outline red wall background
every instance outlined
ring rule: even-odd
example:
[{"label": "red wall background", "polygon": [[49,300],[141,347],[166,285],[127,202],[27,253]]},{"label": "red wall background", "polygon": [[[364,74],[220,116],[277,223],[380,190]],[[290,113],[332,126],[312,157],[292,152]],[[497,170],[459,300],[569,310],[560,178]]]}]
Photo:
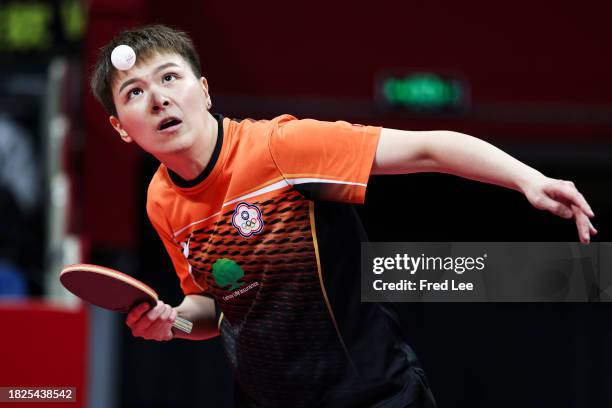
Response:
[{"label": "red wall background", "polygon": [[42,387],[51,388],[76,387],[76,402],[72,403],[55,402],[35,403],[2,403],[3,407],[45,406],[49,408],[71,406],[75,408],[85,407],[87,399],[88,357],[88,342],[87,311],[82,307],[72,309],[48,303],[35,301],[10,303],[6,301],[0,305],[0,325],[3,329],[3,344],[0,350],[1,365],[0,374],[0,384],[4,387]]}]

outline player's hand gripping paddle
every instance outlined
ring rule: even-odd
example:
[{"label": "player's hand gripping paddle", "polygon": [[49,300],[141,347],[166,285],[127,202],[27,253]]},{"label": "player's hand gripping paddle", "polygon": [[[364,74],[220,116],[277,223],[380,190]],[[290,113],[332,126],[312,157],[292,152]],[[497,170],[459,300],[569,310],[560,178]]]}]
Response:
[{"label": "player's hand gripping paddle", "polygon": [[[95,305],[112,311],[127,312],[133,307],[147,301],[153,307],[157,304],[158,296],[154,290],[140,281],[128,275],[109,268],[88,264],[76,264],[64,267],[60,274],[60,280],[64,287],[81,299]],[[172,326],[186,333],[190,333],[193,325],[190,321],[177,317]]]}]

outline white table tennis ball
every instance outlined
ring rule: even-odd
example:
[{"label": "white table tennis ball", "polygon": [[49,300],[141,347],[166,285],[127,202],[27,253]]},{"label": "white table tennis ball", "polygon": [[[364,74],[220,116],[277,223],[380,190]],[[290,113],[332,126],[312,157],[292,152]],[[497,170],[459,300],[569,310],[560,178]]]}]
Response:
[{"label": "white table tennis ball", "polygon": [[136,56],[134,50],[130,46],[126,45],[120,45],[115,47],[111,54],[111,61],[114,67],[118,69],[124,71],[130,69],[134,65],[136,60]]}]

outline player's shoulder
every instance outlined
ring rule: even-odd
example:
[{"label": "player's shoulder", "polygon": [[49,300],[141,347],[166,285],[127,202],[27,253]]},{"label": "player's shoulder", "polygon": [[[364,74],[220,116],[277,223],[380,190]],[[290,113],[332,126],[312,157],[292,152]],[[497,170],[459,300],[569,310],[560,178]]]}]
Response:
[{"label": "player's shoulder", "polygon": [[169,186],[168,181],[166,175],[165,166],[164,164],[160,164],[155,172],[151,178],[148,188],[148,195],[152,194],[159,190]]},{"label": "player's shoulder", "polygon": [[247,118],[243,119],[233,118],[226,118],[228,121],[228,128],[231,133],[240,136],[267,136],[274,129],[296,119],[294,116],[287,114],[283,114],[270,119],[257,119]]},{"label": "player's shoulder", "polygon": [[270,119],[260,119],[246,118],[242,119],[238,118],[225,118],[234,124],[238,125],[249,126],[263,126],[272,125],[289,120],[296,120],[295,116],[288,114],[282,114]]},{"label": "player's shoulder", "polygon": [[163,207],[165,197],[172,192],[171,182],[170,181],[164,164],[160,164],[160,165],[150,180],[147,192],[147,201],[146,206],[149,213],[154,210]]}]

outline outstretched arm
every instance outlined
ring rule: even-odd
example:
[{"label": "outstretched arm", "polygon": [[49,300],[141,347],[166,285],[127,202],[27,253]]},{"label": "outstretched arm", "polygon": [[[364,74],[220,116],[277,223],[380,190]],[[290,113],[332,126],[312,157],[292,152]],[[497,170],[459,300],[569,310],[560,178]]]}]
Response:
[{"label": "outstretched arm", "polygon": [[594,215],[589,205],[571,181],[558,180],[547,177],[538,171],[528,166],[487,142],[465,134],[449,131],[404,131],[384,128],[381,133],[371,174],[404,174],[420,172],[440,172],[452,174],[470,179],[498,185],[522,192],[533,206],[539,209],[547,210],[563,218],[574,218],[577,226],[581,242],[588,243],[591,235],[597,232],[589,220]]}]

